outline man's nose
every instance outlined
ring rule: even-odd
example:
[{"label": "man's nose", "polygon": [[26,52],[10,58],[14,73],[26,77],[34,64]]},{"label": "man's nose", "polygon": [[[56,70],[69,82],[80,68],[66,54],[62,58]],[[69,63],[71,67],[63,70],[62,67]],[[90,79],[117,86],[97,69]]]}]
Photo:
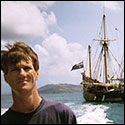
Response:
[{"label": "man's nose", "polygon": [[19,74],[21,76],[26,76],[26,73],[24,69],[22,68],[21,67]]}]

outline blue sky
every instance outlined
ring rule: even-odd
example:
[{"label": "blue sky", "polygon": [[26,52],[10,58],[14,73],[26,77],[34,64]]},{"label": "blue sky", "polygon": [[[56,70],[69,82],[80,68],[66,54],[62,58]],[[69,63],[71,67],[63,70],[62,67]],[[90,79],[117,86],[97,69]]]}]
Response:
[{"label": "blue sky", "polygon": [[[124,34],[124,1],[77,1],[33,1],[1,1],[1,41],[2,49],[5,49],[4,46],[7,42],[12,43],[17,40],[22,41],[31,46],[35,50],[39,57],[40,63],[40,77],[36,84],[38,88],[46,84],[52,84],[65,83],[80,84],[81,80],[81,75],[82,69],[76,70],[71,72],[70,70],[74,64],[79,62],[85,59],[87,55],[87,46],[92,43],[92,39],[96,37],[97,31],[101,24],[103,11],[103,7],[105,4],[105,12],[108,19],[113,25],[117,27],[120,32]],[[2,87],[2,93],[10,92],[8,85],[4,83],[3,74],[1,74],[2,78],[1,77]],[[122,54],[124,42],[122,39],[119,43],[114,45],[119,47],[121,51],[117,51],[118,56]]]}]

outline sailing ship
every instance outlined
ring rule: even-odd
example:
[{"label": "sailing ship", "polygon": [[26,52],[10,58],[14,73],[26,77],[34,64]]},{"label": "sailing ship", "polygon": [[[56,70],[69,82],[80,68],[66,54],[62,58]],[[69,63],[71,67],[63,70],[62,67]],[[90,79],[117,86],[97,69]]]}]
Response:
[{"label": "sailing ship", "polygon": [[[91,64],[92,66],[91,59],[91,47],[89,44],[88,48],[88,52],[89,54],[88,59],[89,71],[88,76],[85,69],[85,66],[84,68],[82,74],[81,72],[82,77],[82,81],[83,82],[79,83],[83,85],[83,96],[86,101],[104,102],[123,102],[124,100],[124,64],[124,59],[123,59],[121,64],[119,63],[117,59],[113,56],[116,59],[114,59],[117,63],[114,67],[115,69],[117,65],[119,67],[119,71],[117,73],[116,70],[114,74],[112,74],[108,71],[111,69],[111,63],[109,66],[107,59],[108,61],[107,57],[109,56],[109,42],[113,41],[115,40],[108,39],[106,35],[106,15],[107,14],[103,13],[102,26],[103,28],[101,38],[97,39],[92,39],[95,41],[99,42],[101,46],[101,50],[99,55],[103,54],[100,56],[100,60],[98,59],[97,61],[99,65],[98,70],[95,70],[97,67],[97,65],[94,66],[96,67],[93,71],[93,73],[92,74]],[[98,74],[98,78],[97,78],[93,76],[97,74]],[[102,79],[101,78],[102,73],[104,73],[104,75]],[[101,65],[100,61],[103,61],[103,64]],[[94,62],[97,59],[93,59]],[[101,69],[101,73],[99,73],[99,72]],[[118,75],[116,77],[115,73]],[[117,30],[116,27],[115,30]],[[103,69],[104,69],[103,72],[102,69]],[[102,67],[103,65],[103,68]]]}]

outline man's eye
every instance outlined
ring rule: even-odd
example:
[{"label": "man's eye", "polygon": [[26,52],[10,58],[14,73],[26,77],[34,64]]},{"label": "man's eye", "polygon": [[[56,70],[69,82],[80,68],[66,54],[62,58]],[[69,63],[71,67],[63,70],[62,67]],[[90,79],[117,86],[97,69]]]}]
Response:
[{"label": "man's eye", "polygon": [[28,71],[32,68],[28,67],[25,67],[24,70],[26,71]]}]

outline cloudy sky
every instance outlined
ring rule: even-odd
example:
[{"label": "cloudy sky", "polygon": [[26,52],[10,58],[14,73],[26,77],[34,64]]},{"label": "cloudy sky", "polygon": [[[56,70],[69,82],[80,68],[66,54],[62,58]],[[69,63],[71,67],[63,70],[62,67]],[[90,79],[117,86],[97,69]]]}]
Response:
[{"label": "cloudy sky", "polygon": [[[124,1],[93,1],[90,2],[86,1],[53,1],[1,1],[1,42],[2,48],[0,49],[5,49],[4,46],[7,42],[12,43],[16,40],[24,42],[33,48],[36,53],[38,54],[40,63],[40,76],[37,82],[37,86],[38,88],[46,84],[51,84],[51,83],[55,84],[62,83],[70,83],[79,85],[81,81],[81,75],[82,69],[77,70],[73,71],[70,71],[73,65],[85,59],[87,55],[87,47],[91,42],[95,35],[102,20],[103,8],[105,5],[105,12],[108,18],[112,25],[117,27],[121,34],[125,33],[124,32]],[[8,85],[4,82],[3,73],[1,73],[1,79],[2,93],[10,92]],[[123,42],[118,45],[123,45]]]}]

